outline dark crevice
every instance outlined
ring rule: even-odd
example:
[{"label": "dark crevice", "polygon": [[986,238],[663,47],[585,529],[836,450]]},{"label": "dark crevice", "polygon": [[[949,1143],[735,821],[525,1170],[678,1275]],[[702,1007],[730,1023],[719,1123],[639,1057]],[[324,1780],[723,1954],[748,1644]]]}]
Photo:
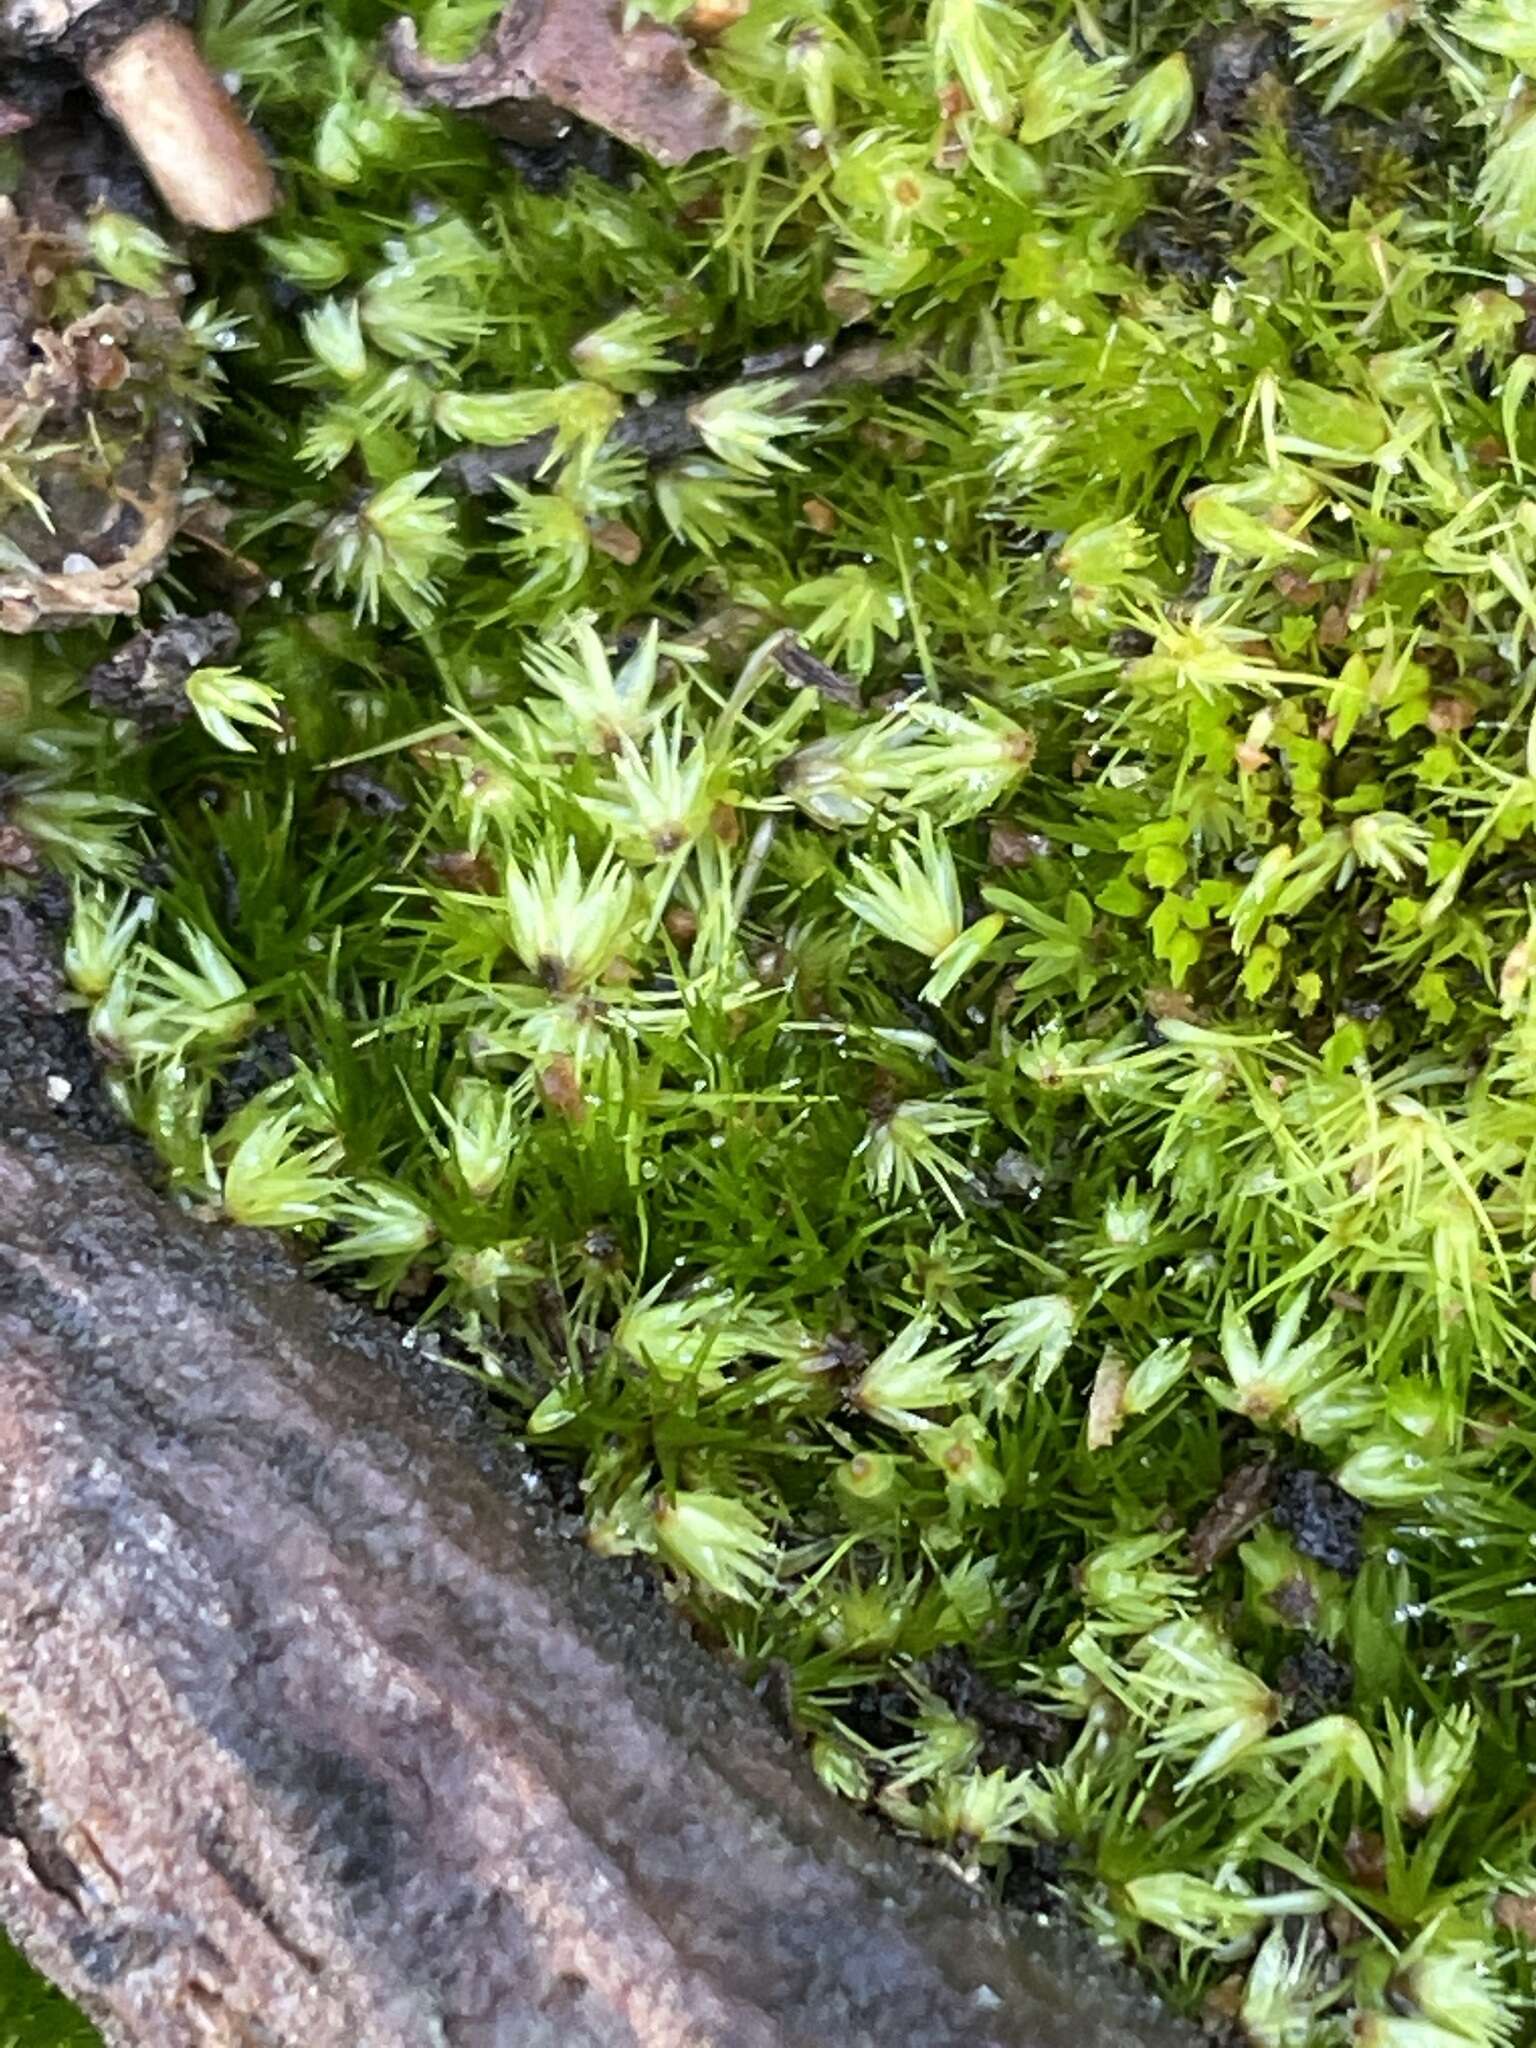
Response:
[{"label": "dark crevice", "polygon": [[0,1836],[14,1840],[23,1851],[33,1878],[41,1887],[82,1912],[83,1874],[51,1833],[41,1817],[39,1796],[27,1779],[25,1766],[9,1742],[0,1736]]}]

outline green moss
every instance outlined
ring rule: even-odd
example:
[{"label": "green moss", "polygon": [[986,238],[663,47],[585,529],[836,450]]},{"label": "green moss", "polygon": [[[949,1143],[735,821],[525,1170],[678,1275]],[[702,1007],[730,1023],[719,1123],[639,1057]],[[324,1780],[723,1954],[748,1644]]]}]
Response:
[{"label": "green moss", "polygon": [[[751,1670],[780,1661],[825,1776],[1015,1898],[1048,1873],[1182,2005],[1240,2011],[1255,2042],[1433,2048],[1532,2040],[1520,1928],[1536,1889],[1531,1769],[1536,1030],[1530,362],[1525,14],[1509,0],[1437,17],[1358,1],[1275,11],[758,0],[708,60],[763,124],[748,158],[531,190],[477,129],[406,108],[371,58],[374,8],[221,8],[217,33],[286,153],[290,218],[215,257],[210,286],[244,326],[207,456],[272,591],[248,614],[237,682],[205,682],[199,722],[114,763],[60,699],[87,649],[36,649],[11,748],[78,731],[61,783],[147,802],[164,857],[147,924],[110,891],[83,885],[75,975],[121,1094],[192,1203],[309,1234],[323,1267],[410,1311],[505,1400],[512,1423],[580,1469],[594,1546],[658,1556]],[[905,352],[900,381],[742,386],[739,366],[781,344],[836,348],[844,322]],[[707,393],[695,446],[651,472],[615,423],[629,408]],[[456,454],[544,432],[549,459],[485,503],[457,491]],[[773,657],[786,627],[863,690],[817,693]],[[444,47],[477,9],[434,9]],[[198,587],[188,548],[166,595]]]},{"label": "green moss", "polygon": [[93,2028],[54,1991],[30,1971],[23,1959],[0,1938],[0,2042],[7,2048],[94,2048],[99,2039]]}]

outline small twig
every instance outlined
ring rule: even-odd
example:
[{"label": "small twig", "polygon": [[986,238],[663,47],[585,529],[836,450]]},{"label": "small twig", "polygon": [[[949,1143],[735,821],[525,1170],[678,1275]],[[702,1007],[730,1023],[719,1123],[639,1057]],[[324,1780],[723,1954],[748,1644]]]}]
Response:
[{"label": "small twig", "polygon": [[[915,374],[924,359],[919,349],[876,342],[855,344],[813,360],[815,348],[794,348],[789,358],[806,366],[789,381],[779,407],[786,412],[842,387],[885,385]],[[608,437],[608,446],[637,451],[655,468],[706,445],[692,414],[701,401],[735,384],[663,398],[647,406],[632,405],[623,412]],[[475,448],[449,460],[443,471],[449,485],[471,496],[494,496],[503,482],[525,482],[540,474],[552,453],[555,437],[552,429],[503,448]],[[737,382],[758,382],[784,373],[776,358],[770,370],[754,362],[750,374]]]},{"label": "small twig", "polygon": [[188,29],[173,20],[163,19],[148,23],[84,66],[87,77],[107,110],[121,126],[170,211],[185,225],[226,233],[270,216],[278,204],[277,185],[264,151],[229,92],[213,74]]},{"label": "small twig", "polygon": [[840,673],[815,655],[792,635],[786,633],[772,649],[773,658],[786,675],[799,684],[813,689],[830,700],[852,709],[860,708],[862,701],[860,689],[855,680]]},{"label": "small twig", "polygon": [[[279,200],[275,179],[261,146],[232,97],[208,65],[188,28],[154,0],[0,0],[0,60],[62,58],[78,66],[136,151],[169,209],[183,225],[224,232],[249,225],[273,213]],[[0,134],[33,125],[24,99],[0,104]]]}]

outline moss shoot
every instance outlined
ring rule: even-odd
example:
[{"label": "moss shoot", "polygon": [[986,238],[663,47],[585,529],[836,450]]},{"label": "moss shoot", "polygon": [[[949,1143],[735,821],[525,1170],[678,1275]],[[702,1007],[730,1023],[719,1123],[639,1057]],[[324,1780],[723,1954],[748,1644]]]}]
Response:
[{"label": "moss shoot", "polygon": [[[665,171],[584,130],[534,149],[406,99],[377,54],[386,11],[363,0],[208,0],[203,35],[280,152],[288,209],[267,233],[199,252],[196,389],[221,378],[195,471],[207,499],[140,621],[233,609],[239,644],[172,675],[175,720],[93,711],[80,689],[125,631],[35,633],[3,654],[0,747],[10,827],[76,873],[69,971],[118,1095],[188,1204],[309,1238],[316,1267],[403,1314],[503,1400],[509,1424],[569,1467],[597,1550],[647,1553],[749,1674],[769,1672],[827,1781],[1028,1908],[1062,1896],[1180,2005],[1269,2048],[1508,2048],[1535,2040],[1536,1724],[1536,10],[1528,0],[1216,0],[759,0],[708,9],[701,64],[758,122],[747,152]],[[90,290],[153,295],[172,253],[114,218],[78,254]],[[462,55],[494,11],[476,0],[417,7],[423,48]],[[0,481],[25,500],[24,448]]]}]

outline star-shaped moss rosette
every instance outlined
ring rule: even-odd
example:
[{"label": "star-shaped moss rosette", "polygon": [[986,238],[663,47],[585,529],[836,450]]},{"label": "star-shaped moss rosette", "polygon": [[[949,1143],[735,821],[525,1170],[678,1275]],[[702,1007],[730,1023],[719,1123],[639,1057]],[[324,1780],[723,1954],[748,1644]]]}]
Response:
[{"label": "star-shaped moss rosette", "polygon": [[[102,643],[68,635],[14,653],[6,762],[115,828],[79,834],[75,975],[119,1094],[191,1203],[305,1234],[328,1272],[431,1321],[504,1396],[510,1423],[580,1474],[592,1544],[651,1554],[747,1665],[781,1669],[825,1777],[1015,1901],[1066,1897],[1177,2000],[1273,2048],[1460,2048],[1532,2041],[1526,1939],[1536,1927],[1531,1721],[1536,789],[1532,93],[1536,24],[1514,0],[1197,8],[751,0],[692,57],[757,123],[744,152],[663,169],[581,130],[535,145],[408,98],[377,54],[380,9],[221,4],[209,32],[284,158],[289,208],[265,236],[215,251],[207,281],[245,339],[200,460],[265,582],[190,719],[124,752],[68,700]],[[419,47],[454,65],[482,43],[491,7],[418,7]],[[880,374],[822,376],[850,350],[885,350]]]}]

